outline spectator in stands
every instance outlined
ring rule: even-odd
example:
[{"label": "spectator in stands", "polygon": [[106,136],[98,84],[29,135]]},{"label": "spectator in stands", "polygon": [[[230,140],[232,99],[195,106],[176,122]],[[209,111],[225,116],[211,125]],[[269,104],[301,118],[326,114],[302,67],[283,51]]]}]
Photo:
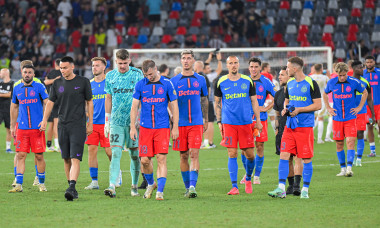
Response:
[{"label": "spectator in stands", "polygon": [[220,38],[219,34],[214,33],[212,39],[210,39],[209,43],[209,47],[212,48],[218,49],[222,48],[226,48],[227,47],[226,43],[223,42]]},{"label": "spectator in stands", "polygon": [[160,73],[160,75],[166,77],[166,78],[170,79],[169,74],[170,70],[168,66],[165,64],[161,64],[158,70]]},{"label": "spectator in stands", "polygon": [[353,76],[353,72],[352,63],[355,61],[352,59],[350,60],[348,60],[347,64],[349,68],[349,71],[347,73],[348,76]]},{"label": "spectator in stands", "polygon": [[2,55],[0,59],[0,69],[6,68],[9,69],[10,63],[10,59],[8,57],[9,54],[7,53],[2,53]]},{"label": "spectator in stands", "polygon": [[19,58],[20,59],[18,54],[16,52],[16,55],[15,53],[11,62],[11,68],[13,73],[12,74],[11,78],[14,79],[19,79],[21,78],[20,69],[20,62]]},{"label": "spectator in stands", "polygon": [[106,36],[107,38],[107,49],[106,47],[108,57],[112,57],[113,50],[117,48],[117,36],[119,35],[119,31],[121,30],[115,29],[115,28],[113,24],[111,24],[107,30]]},{"label": "spectator in stands", "polygon": [[271,68],[269,63],[267,62],[263,62],[261,66],[262,68],[261,75],[263,75],[268,78],[272,83],[273,81],[274,76],[271,73]]},{"label": "spectator in stands", "polygon": [[182,72],[182,67],[179,66],[175,68],[174,71],[174,76],[175,76]]},{"label": "spectator in stands", "polygon": [[369,48],[365,45],[365,42],[362,38],[359,42],[361,52],[361,56],[359,57],[364,58],[370,54],[370,52]]},{"label": "spectator in stands", "polygon": [[380,47],[377,45],[376,44],[372,51],[372,57],[373,55],[375,59],[377,64],[379,64],[380,62]]},{"label": "spectator in stands", "polygon": [[21,16],[25,16],[26,12],[29,7],[29,2],[25,0],[21,0],[20,2],[19,0],[18,7],[22,10],[18,12],[22,13],[19,15]]},{"label": "spectator in stands", "polygon": [[208,23],[211,28],[211,32],[216,33],[220,24],[220,19],[219,17],[220,13],[220,9],[218,3],[215,1],[217,0],[211,0],[211,2],[207,4],[206,8],[207,18]]},{"label": "spectator in stands", "polygon": [[80,47],[82,55],[87,56],[88,56],[88,51],[89,43],[90,33],[88,29],[87,28],[81,38]]},{"label": "spectator in stands", "polygon": [[115,17],[116,29],[120,32],[118,33],[122,34],[125,23],[126,15],[124,11],[124,8],[120,7],[117,10],[116,14],[115,12]]},{"label": "spectator in stands", "polygon": [[68,20],[65,16],[63,16],[63,11],[58,11],[59,18],[58,19],[59,30],[60,38],[60,43],[66,43],[67,39]]},{"label": "spectator in stands", "polygon": [[233,0],[230,2],[232,10],[237,10],[238,12],[238,14],[244,14],[244,8],[245,6],[243,1],[239,0]]},{"label": "spectator in stands", "polygon": [[148,16],[148,18],[150,22],[150,29],[152,32],[152,29],[157,23],[158,25],[161,19],[161,9],[162,1],[160,0],[148,0],[146,1],[146,5],[149,9]]},{"label": "spectator in stands", "polygon": [[268,47],[269,45],[270,47],[272,36],[273,38],[273,25],[269,22],[269,18],[265,18],[264,24],[263,24],[261,28],[262,30],[262,36],[263,44]]},{"label": "spectator in stands", "polygon": [[[99,4],[98,4],[96,8],[95,14],[94,15],[94,25],[97,25],[97,27],[105,27],[106,25],[105,20],[105,16],[106,12],[105,11],[105,7],[103,5]],[[90,34],[92,34],[92,31],[90,31]],[[85,30],[84,28],[83,30]]]},{"label": "spectator in stands", "polygon": [[353,60],[358,58],[358,53],[357,48],[354,42],[353,42],[349,44],[349,48],[347,54],[347,59],[349,59]]},{"label": "spectator in stands", "polygon": [[210,47],[208,45],[208,40],[206,35],[205,34],[201,34],[197,40],[196,43],[196,48],[206,48]]},{"label": "spectator in stands", "polygon": [[98,49],[100,47],[102,51],[104,50],[105,46],[105,41],[106,35],[104,31],[104,28],[102,27],[100,27],[95,35],[96,43],[96,49]]},{"label": "spectator in stands", "polygon": [[22,39],[23,37],[21,33],[17,34],[16,35],[17,39],[13,41],[12,50],[12,52],[18,53],[25,45],[25,41]]},{"label": "spectator in stands", "polygon": [[51,33],[55,34],[56,30],[56,25],[57,27],[56,21],[52,14],[53,13],[48,13],[47,16],[47,18],[50,30]]},{"label": "spectator in stands", "polygon": [[238,33],[235,32],[232,37],[232,40],[228,43],[228,47],[246,47],[250,45],[243,39],[245,38],[241,38]]},{"label": "spectator in stands", "polygon": [[78,55],[81,51],[81,46],[80,42],[82,37],[82,35],[79,29],[77,28],[75,28],[73,32],[71,34],[69,38],[69,44],[70,42],[73,49],[75,55]]},{"label": "spectator in stands", "polygon": [[72,3],[72,8],[73,20],[73,24],[76,26],[80,25],[81,6],[80,0],[74,0]]},{"label": "spectator in stands", "polygon": [[86,3],[84,6],[84,8],[81,12],[81,15],[80,20],[82,24],[82,32],[83,34],[85,30],[89,30],[90,32],[90,34],[92,34],[93,28],[93,26],[94,12],[92,11],[90,3]]},{"label": "spectator in stands", "polygon": [[184,47],[187,48],[191,48],[189,49],[195,48],[196,44],[193,40],[192,35],[187,35],[185,40],[184,43]]},{"label": "spectator in stands", "polygon": [[71,18],[72,12],[72,6],[70,2],[66,0],[61,0],[59,4],[58,5],[57,10],[58,12],[61,11],[63,16],[69,18]]},{"label": "spectator in stands", "polygon": [[126,2],[127,14],[127,23],[129,26],[133,26],[138,22],[138,18],[141,13],[140,3],[136,0],[131,0]]},{"label": "spectator in stands", "polygon": [[77,73],[77,75],[84,75],[85,66],[86,62],[84,61],[86,61],[83,56],[82,54],[78,54],[75,60],[75,70]]},{"label": "spectator in stands", "polygon": [[53,41],[53,34],[50,33],[47,27],[40,33],[39,40],[41,45],[39,45],[40,49],[40,54],[45,57],[47,56],[51,56],[52,55],[54,50]]},{"label": "spectator in stands", "polygon": [[102,3],[106,5],[107,13],[107,25],[114,24],[115,24],[115,13],[116,13],[115,9],[116,7],[115,0],[107,0]]},{"label": "spectator in stands", "polygon": [[260,27],[260,24],[259,19],[260,21],[260,16],[255,12],[255,8],[254,7],[250,7],[245,17],[245,22],[246,30],[245,28],[246,34],[246,36],[251,44],[256,39],[258,35],[257,32]]}]

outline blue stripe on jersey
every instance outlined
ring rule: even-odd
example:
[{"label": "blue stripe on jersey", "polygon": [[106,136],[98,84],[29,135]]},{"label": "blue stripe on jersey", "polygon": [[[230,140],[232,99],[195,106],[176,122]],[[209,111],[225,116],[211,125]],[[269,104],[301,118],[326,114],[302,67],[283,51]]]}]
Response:
[{"label": "blue stripe on jersey", "polygon": [[[256,80],[252,80],[254,84],[256,89],[256,93],[259,106],[264,106],[265,101],[268,94],[271,94],[273,97],[274,98],[276,92],[274,90],[274,85],[269,79],[262,75],[261,76],[260,78]],[[267,112],[260,112],[260,120],[263,121],[267,120],[268,116]],[[253,111],[252,113],[252,117],[254,115]],[[255,116],[254,121],[256,118]]]},{"label": "blue stripe on jersey", "polygon": [[[356,98],[355,103],[357,107],[360,103],[362,97],[362,93],[361,93],[357,91],[356,94]],[[360,77],[360,81],[364,86],[364,87],[369,89],[370,91],[370,86],[368,81],[362,77]],[[367,104],[367,100],[366,99],[365,104],[361,110],[360,110],[358,114],[362,114],[367,113],[367,107],[366,109]]]},{"label": "blue stripe on jersey", "polygon": [[[312,104],[313,104],[313,100],[311,96],[311,90],[314,90],[313,80],[310,76],[306,76],[304,80],[297,82],[294,77],[290,79],[287,84],[287,90],[289,97],[289,105],[293,105],[295,107],[306,107]],[[300,113],[297,115],[298,121],[298,127],[313,127],[314,125],[314,112],[302,112],[304,113]],[[290,118],[289,116],[286,118]]]},{"label": "blue stripe on jersey", "polygon": [[356,97],[356,93],[357,91],[361,93],[365,90],[364,84],[363,84],[358,80],[352,77],[348,76],[346,82],[339,82],[338,77],[329,80],[325,89],[326,94],[332,92],[333,98],[333,108],[337,110],[336,113],[337,115],[333,117],[333,120],[342,122],[354,119],[356,119],[356,116],[351,114],[350,110],[357,107],[355,103]]},{"label": "blue stripe on jersey", "polygon": [[107,73],[106,76],[105,89],[106,93],[112,95],[112,101],[111,124],[116,125],[124,127],[130,125],[130,112],[132,104],[133,97],[132,97],[135,86],[137,82],[144,78],[142,71],[138,69],[133,67],[129,67],[129,70],[123,74],[118,71],[118,69],[115,69]]},{"label": "blue stripe on jersey", "polygon": [[190,76],[183,76],[181,73],[171,79],[171,81],[176,91],[178,96],[179,116],[179,126],[186,126],[203,125],[203,118],[201,106],[201,97],[208,95],[207,85],[204,77],[194,72],[194,75]]},{"label": "blue stripe on jersey", "polygon": [[252,116],[253,110],[249,92],[250,88],[254,86],[252,81],[250,77],[245,75],[241,74],[241,78],[236,81],[231,81],[227,75],[223,76],[218,80],[217,85],[217,90],[220,90],[222,94],[222,120],[221,120],[223,124],[238,125],[244,125],[252,123]]},{"label": "blue stripe on jersey", "polygon": [[21,83],[14,87],[12,98],[12,102],[19,105],[19,110],[18,117],[19,123],[17,128],[25,130],[35,129],[39,129],[39,125],[42,120],[43,116],[43,100],[47,99],[48,95],[45,87],[42,83],[38,83],[33,81],[31,85],[25,86]]},{"label": "blue stripe on jersey", "polygon": [[104,89],[105,87],[105,80],[104,80],[100,82],[96,82],[94,78],[91,81],[92,95],[94,107],[93,123],[96,124],[105,124],[105,103],[106,93]]},{"label": "blue stripe on jersey", "polygon": [[169,124],[168,103],[177,99],[177,95],[173,85],[169,80],[162,76],[161,76],[159,81],[154,83],[150,83],[149,79],[145,78],[137,83],[133,96],[133,98],[141,101],[141,110],[140,125],[143,127],[152,129],[169,128]]},{"label": "blue stripe on jersey", "polygon": [[380,69],[375,67],[373,72],[368,72],[368,70],[366,68],[363,72],[363,76],[369,83],[371,87],[372,96],[374,104],[375,105],[380,105]]}]

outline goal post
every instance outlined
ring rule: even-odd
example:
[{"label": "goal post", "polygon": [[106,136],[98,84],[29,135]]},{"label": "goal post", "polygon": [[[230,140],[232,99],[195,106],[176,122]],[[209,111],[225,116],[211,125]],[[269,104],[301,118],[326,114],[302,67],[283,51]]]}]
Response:
[{"label": "goal post", "polygon": [[[281,67],[287,65],[287,59],[293,56],[299,56],[305,61],[304,73],[308,74],[312,65],[319,63],[332,72],[333,56],[331,47],[270,47],[266,48],[223,48],[218,51],[222,53],[223,71],[227,71],[225,60],[228,56],[233,55],[237,56],[239,58],[240,68],[239,72],[248,74],[248,60],[252,57],[258,57],[264,62],[268,62],[271,66],[272,73],[277,75]],[[173,71],[176,67],[181,66],[180,59],[180,53],[187,48],[179,48],[177,49],[127,49],[130,54],[132,62],[135,67],[141,67],[143,61],[147,59],[151,59],[155,61],[157,66],[165,63],[171,70],[170,75],[173,76]],[[208,54],[216,49],[210,48],[194,48],[193,51],[195,55],[195,59],[198,60],[204,61],[208,58]],[[217,65],[216,57],[210,63],[211,69],[216,69]],[[114,68],[116,68],[116,64],[115,62],[117,49],[113,51]]]}]

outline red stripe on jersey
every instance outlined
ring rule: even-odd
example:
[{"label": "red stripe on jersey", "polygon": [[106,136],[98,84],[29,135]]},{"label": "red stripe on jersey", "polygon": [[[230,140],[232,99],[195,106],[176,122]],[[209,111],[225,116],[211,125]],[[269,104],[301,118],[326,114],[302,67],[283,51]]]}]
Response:
[{"label": "red stripe on jersey", "polygon": [[155,128],[155,122],[154,111],[155,107],[156,106],[152,105],[152,114],[151,112],[152,118],[152,128]]},{"label": "red stripe on jersey", "polygon": [[344,100],[342,100],[342,109],[343,115],[343,119],[345,119],[345,111]]},{"label": "red stripe on jersey", "polygon": [[370,80],[372,80],[372,73],[370,73]]},{"label": "red stripe on jersey", "polygon": [[25,97],[28,97],[28,92],[26,87],[25,90]]},{"label": "red stripe on jersey", "polygon": [[31,121],[30,111],[30,107],[28,106],[27,105],[28,118],[29,128],[32,128]]},{"label": "red stripe on jersey", "polygon": [[190,82],[190,78],[188,78],[188,88],[192,87],[191,86]]},{"label": "red stripe on jersey", "polygon": [[152,94],[155,95],[155,85],[153,85],[153,89]]},{"label": "red stripe on jersey", "polygon": [[188,103],[188,107],[189,119],[189,123],[192,123],[191,112],[191,101],[189,98]]}]

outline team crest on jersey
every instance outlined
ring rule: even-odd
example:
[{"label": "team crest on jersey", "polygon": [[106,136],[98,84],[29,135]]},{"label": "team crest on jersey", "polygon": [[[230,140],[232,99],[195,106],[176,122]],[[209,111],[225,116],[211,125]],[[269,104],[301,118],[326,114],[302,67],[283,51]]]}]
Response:
[{"label": "team crest on jersey", "polygon": [[378,75],[375,75],[374,78],[376,81],[378,79]]},{"label": "team crest on jersey", "polygon": [[10,86],[8,84],[7,89],[8,90],[10,90]]},{"label": "team crest on jersey", "polygon": [[301,88],[301,92],[306,93],[307,92],[307,88],[308,87],[304,86]]},{"label": "team crest on jersey", "polygon": [[346,92],[350,92],[351,91],[351,87],[349,86],[346,87]]},{"label": "team crest on jersey", "polygon": [[199,88],[199,84],[196,80],[193,84],[193,86],[197,88],[198,86]]},{"label": "team crest on jersey", "polygon": [[247,86],[244,82],[241,86],[241,87],[243,90],[247,89]]},{"label": "team crest on jersey", "polygon": [[173,90],[173,94],[176,95],[177,95],[176,90]]},{"label": "team crest on jersey", "polygon": [[60,86],[58,90],[61,94],[62,93],[64,92],[64,87],[62,86]]},{"label": "team crest on jersey", "polygon": [[34,90],[31,90],[29,94],[32,98],[33,97],[36,95]]},{"label": "team crest on jersey", "polygon": [[264,91],[264,89],[262,85],[259,86],[259,91],[262,92]]},{"label": "team crest on jersey", "polygon": [[308,152],[309,148],[308,145],[304,145],[303,147],[303,151],[306,152]]},{"label": "team crest on jersey", "polygon": [[163,94],[164,92],[163,88],[161,87],[160,87],[157,92],[159,93],[157,94]]}]

